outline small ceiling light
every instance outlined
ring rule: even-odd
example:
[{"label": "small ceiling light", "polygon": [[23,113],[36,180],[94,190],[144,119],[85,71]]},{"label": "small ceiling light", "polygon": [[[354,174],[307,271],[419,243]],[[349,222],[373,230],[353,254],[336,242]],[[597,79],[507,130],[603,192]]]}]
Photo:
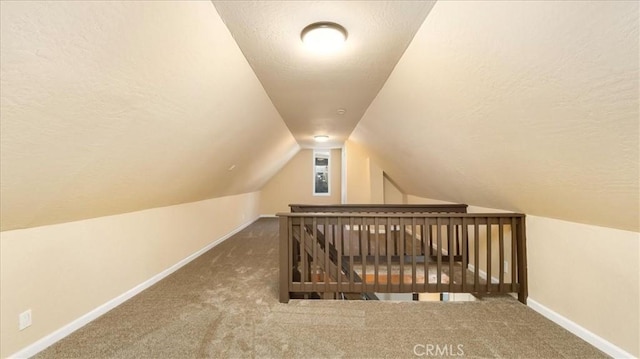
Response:
[{"label": "small ceiling light", "polygon": [[341,108],[337,109],[336,113],[339,115],[343,115],[347,112],[346,111],[344,108]]},{"label": "small ceiling light", "polygon": [[235,164],[231,165],[228,169],[228,171],[233,171],[235,169],[236,165]]},{"label": "small ceiling light", "polygon": [[316,142],[327,142],[329,140],[329,136],[325,135],[318,135],[313,137]]},{"label": "small ceiling light", "polygon": [[317,52],[330,52],[334,51],[343,45],[347,38],[347,30],[342,26],[332,22],[318,22],[309,25],[304,28],[301,33],[302,42],[310,49]]}]

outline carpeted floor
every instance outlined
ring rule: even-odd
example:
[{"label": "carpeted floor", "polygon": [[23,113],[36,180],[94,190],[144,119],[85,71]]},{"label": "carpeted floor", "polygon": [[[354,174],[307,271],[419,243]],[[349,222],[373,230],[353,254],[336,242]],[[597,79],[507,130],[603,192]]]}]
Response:
[{"label": "carpeted floor", "polygon": [[280,304],[277,299],[277,238],[278,224],[276,219],[261,219],[157,284],[37,355],[36,358],[311,358],[331,357],[364,358],[466,357],[499,358],[604,358],[603,353],[510,297],[485,299],[473,302],[455,303],[422,302],[328,301],[292,301],[288,304]]}]

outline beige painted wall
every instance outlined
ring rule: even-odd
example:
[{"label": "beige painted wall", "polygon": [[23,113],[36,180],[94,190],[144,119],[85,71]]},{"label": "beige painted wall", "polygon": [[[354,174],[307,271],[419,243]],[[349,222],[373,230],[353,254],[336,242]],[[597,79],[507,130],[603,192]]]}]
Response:
[{"label": "beige painted wall", "polygon": [[346,160],[346,203],[351,204],[379,204],[384,203],[384,184],[382,168],[375,163],[371,158],[367,149],[355,142],[350,140],[345,142]]},{"label": "beige painted wall", "polygon": [[341,149],[335,149],[331,150],[330,166],[330,196],[313,196],[313,149],[303,149],[298,152],[263,188],[260,193],[260,213],[266,215],[272,215],[279,212],[289,212],[289,204],[297,203],[306,204],[341,204],[341,170],[342,166]]},{"label": "beige painted wall", "polygon": [[384,173],[381,167],[374,161],[370,157],[369,162],[369,173],[371,186],[370,193],[370,199],[369,203],[376,204],[384,204]]},{"label": "beige painted wall", "polygon": [[[640,277],[639,259],[640,255],[640,233],[527,215],[527,244],[529,291],[530,298],[637,357],[640,353],[638,342],[640,335],[640,295],[639,291]],[[439,204],[447,202],[408,195],[408,203],[425,203]],[[471,213],[506,212],[501,210],[470,206],[467,211]],[[486,271],[486,264],[481,259],[480,268]],[[492,273],[497,273],[497,267],[492,267]]]},{"label": "beige painted wall", "polygon": [[401,192],[401,191],[385,174],[383,179],[384,193],[384,204],[402,204],[406,203],[407,199],[405,194]]},{"label": "beige painted wall", "polygon": [[[140,284],[244,224],[255,219],[258,214],[259,192],[238,195],[111,216],[21,230],[0,232],[0,321],[0,357],[7,357]],[[18,332],[18,314],[32,308],[33,326]]]},{"label": "beige painted wall", "polygon": [[370,191],[371,186],[369,172],[369,156],[364,148],[352,141],[346,141],[344,149],[346,153],[346,203],[350,204],[369,203],[371,198]]},{"label": "beige painted wall", "polygon": [[640,295],[639,291],[640,275],[639,259],[640,253],[640,233],[582,224],[534,216],[527,216],[527,237],[529,288],[529,297],[609,341],[635,356],[640,357],[639,339],[640,335],[639,323],[640,319]]}]

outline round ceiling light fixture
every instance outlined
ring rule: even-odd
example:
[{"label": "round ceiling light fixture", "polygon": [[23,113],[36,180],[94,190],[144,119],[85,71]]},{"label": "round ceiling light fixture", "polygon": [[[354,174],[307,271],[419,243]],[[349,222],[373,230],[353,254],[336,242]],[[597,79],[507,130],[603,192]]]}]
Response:
[{"label": "round ceiling light fixture", "polygon": [[329,136],[325,135],[317,135],[313,137],[316,142],[327,142],[329,140]]},{"label": "round ceiling light fixture", "polygon": [[325,53],[334,51],[341,47],[346,40],[348,35],[347,30],[342,26],[336,23],[330,22],[316,22],[305,27],[301,33],[301,40],[308,48],[316,52],[321,52]]}]

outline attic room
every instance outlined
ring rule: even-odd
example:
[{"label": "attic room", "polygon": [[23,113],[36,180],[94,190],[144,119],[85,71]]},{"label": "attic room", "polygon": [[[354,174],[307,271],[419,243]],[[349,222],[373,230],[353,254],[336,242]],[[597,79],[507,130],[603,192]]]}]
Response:
[{"label": "attic room", "polygon": [[[473,357],[640,357],[640,4],[635,1],[472,1],[131,1],[4,1],[0,1],[0,358],[55,357],[427,357],[432,346]],[[420,303],[296,300],[278,303],[278,218],[293,203],[313,205],[468,205],[468,212],[525,214],[528,297],[525,303],[488,298],[472,303]],[[328,21],[344,27],[344,43],[332,53],[311,52],[300,39],[308,25]],[[463,321],[476,316],[513,316],[512,320]],[[221,268],[221,261],[245,253],[235,268]],[[263,276],[259,287],[244,277]],[[367,346],[351,336],[368,337]]]}]

